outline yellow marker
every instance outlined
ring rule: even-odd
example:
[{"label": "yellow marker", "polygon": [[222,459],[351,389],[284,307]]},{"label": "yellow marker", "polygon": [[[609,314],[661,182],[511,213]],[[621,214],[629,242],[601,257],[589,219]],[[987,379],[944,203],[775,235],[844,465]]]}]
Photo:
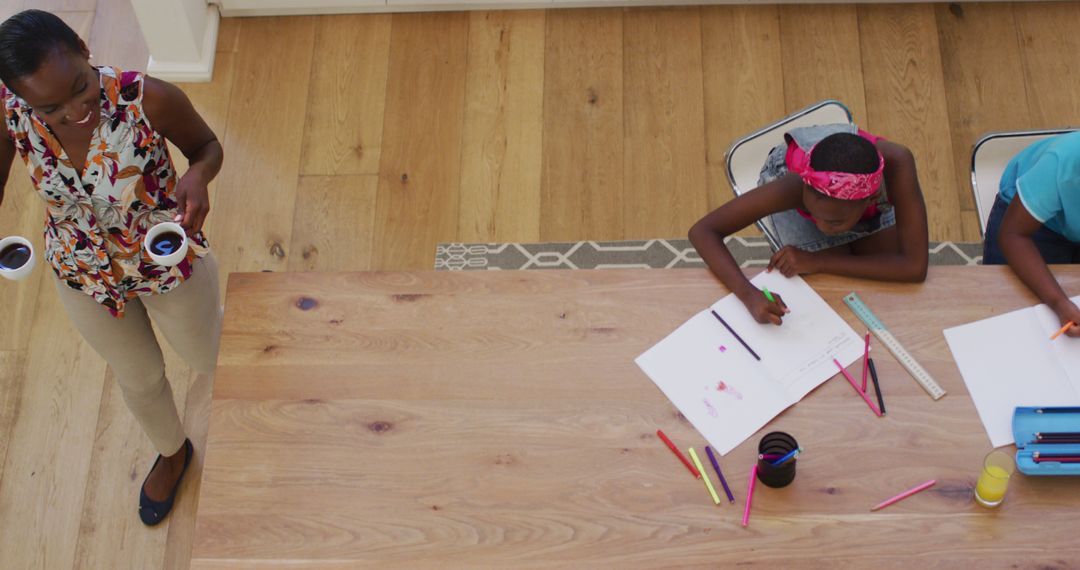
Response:
[{"label": "yellow marker", "polygon": [[707,473],[704,469],[693,447],[689,448],[689,453],[696,467],[701,474],[706,487],[716,505],[720,504],[720,500],[713,486]]}]

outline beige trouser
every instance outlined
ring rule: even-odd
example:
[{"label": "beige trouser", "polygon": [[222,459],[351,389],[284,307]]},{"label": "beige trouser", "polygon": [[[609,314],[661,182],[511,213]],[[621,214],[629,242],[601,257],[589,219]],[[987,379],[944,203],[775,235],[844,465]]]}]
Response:
[{"label": "beige trouser", "polygon": [[211,253],[195,262],[192,275],[184,283],[165,294],[142,296],[126,303],[124,318],[117,319],[87,294],[72,289],[58,279],[56,283],[60,298],[71,320],[87,342],[105,359],[114,372],[126,403],[159,453],[168,456],[179,451],[186,438],[174,401],[171,387],[165,376],[164,358],[148,317],[153,319],[172,347],[190,367],[200,373],[211,374],[215,368],[221,329],[221,309],[219,295],[217,262]]}]

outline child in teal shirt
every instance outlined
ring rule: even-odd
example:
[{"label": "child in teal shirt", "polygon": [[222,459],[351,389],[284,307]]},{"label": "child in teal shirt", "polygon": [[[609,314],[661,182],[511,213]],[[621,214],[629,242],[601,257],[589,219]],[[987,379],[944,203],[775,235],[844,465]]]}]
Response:
[{"label": "child in teal shirt", "polygon": [[1031,290],[1057,314],[1062,324],[1075,323],[1065,332],[1070,336],[1080,336],[1080,309],[1068,297],[1054,278],[1046,264],[1080,264],[1080,131],[1037,141],[1011,160],[1001,178],[999,192],[987,223],[984,246],[984,264],[1008,264]]}]

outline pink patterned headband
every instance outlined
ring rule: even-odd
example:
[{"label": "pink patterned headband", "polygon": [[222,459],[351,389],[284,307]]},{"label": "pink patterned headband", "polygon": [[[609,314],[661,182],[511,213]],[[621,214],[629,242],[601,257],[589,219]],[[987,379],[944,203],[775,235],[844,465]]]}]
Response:
[{"label": "pink patterned headband", "polygon": [[[799,175],[802,180],[816,190],[830,197],[845,200],[861,200],[875,195],[881,185],[883,177],[884,159],[878,151],[879,165],[875,172],[866,174],[839,172],[817,171],[812,168],[810,158],[813,151],[813,147],[807,152],[802,150],[792,137],[785,135],[788,146],[785,159],[788,170]],[[858,134],[872,143],[876,143],[879,138],[859,129]]]}]

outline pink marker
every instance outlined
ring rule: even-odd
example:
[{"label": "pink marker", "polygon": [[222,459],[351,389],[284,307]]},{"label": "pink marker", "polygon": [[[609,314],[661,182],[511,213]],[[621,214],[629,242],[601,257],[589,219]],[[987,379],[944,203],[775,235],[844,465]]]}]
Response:
[{"label": "pink marker", "polygon": [[870,343],[870,332],[867,330],[865,337],[864,357],[863,361],[862,382],[862,391],[867,392],[868,366],[868,354]]},{"label": "pink marker", "polygon": [[837,359],[834,358],[834,362],[837,366],[845,378],[846,378],[853,388],[862,398],[878,418],[882,416],[881,412],[876,407],[868,397],[865,392],[859,389],[855,381],[844,367],[840,363]]},{"label": "pink marker", "polygon": [[920,492],[936,484],[936,480],[930,480],[920,485],[908,490],[873,507],[869,510],[874,511],[881,509]]},{"label": "pink marker", "polygon": [[752,468],[750,474],[750,478],[748,483],[747,498],[744,510],[744,514],[742,520],[742,526],[748,526],[753,494],[757,475],[757,465],[755,464]]}]

